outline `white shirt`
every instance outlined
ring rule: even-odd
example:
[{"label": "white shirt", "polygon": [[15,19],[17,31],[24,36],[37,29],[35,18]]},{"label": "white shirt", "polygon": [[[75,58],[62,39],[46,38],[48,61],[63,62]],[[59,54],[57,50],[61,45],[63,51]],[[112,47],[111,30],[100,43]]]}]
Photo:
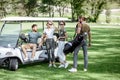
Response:
[{"label": "white shirt", "polygon": [[44,29],[43,33],[46,34],[48,39],[51,38],[53,38],[53,36],[55,28],[53,27],[49,28],[48,30],[48,28]]}]

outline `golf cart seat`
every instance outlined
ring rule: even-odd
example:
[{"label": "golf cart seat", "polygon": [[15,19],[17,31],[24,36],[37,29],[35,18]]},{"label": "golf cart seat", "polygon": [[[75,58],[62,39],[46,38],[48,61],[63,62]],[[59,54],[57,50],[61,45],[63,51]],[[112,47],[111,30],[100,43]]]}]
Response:
[{"label": "golf cart seat", "polygon": [[[36,48],[36,51],[46,50],[46,46],[42,46],[41,48],[39,47]],[[32,49],[27,49],[27,52],[32,52]]]},{"label": "golf cart seat", "polygon": [[[27,52],[32,52],[32,49],[27,49]],[[39,51],[43,49],[37,48],[36,51]]]},{"label": "golf cart seat", "polygon": [[[45,50],[46,50],[46,46],[44,45],[40,47],[37,46],[36,51]],[[38,38],[37,43],[38,45],[41,41],[41,38]],[[33,50],[31,49],[27,49],[27,52],[31,52]]]},{"label": "golf cart seat", "polygon": [[[20,39],[24,41],[26,44],[28,41],[28,40],[26,36],[24,36],[26,35],[22,33],[21,35],[20,33]],[[44,45],[42,46],[41,47],[41,48],[37,46],[37,47],[36,51],[45,50],[47,49],[45,45]],[[57,45],[57,37],[58,36],[54,35],[55,47],[56,49]],[[38,45],[40,43],[42,39],[40,38],[38,38],[37,43]],[[27,52],[32,52],[32,49],[27,49]]]}]

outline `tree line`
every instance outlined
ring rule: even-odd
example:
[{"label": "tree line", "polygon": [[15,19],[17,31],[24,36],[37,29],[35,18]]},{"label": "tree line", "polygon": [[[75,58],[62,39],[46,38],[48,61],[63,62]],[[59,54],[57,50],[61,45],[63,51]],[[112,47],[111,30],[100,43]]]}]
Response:
[{"label": "tree line", "polygon": [[41,12],[44,17],[44,14],[48,14],[49,17],[54,17],[56,12],[58,13],[59,17],[64,17],[65,12],[65,8],[69,9],[71,12],[71,17],[72,21],[75,21],[76,20],[78,16],[82,15],[87,17],[89,21],[94,22],[96,22],[100,14],[104,9],[109,10],[109,4],[113,2],[115,2],[119,4],[120,4],[120,0],[0,0],[0,18],[2,18],[8,15],[23,16],[34,16],[38,17]]}]

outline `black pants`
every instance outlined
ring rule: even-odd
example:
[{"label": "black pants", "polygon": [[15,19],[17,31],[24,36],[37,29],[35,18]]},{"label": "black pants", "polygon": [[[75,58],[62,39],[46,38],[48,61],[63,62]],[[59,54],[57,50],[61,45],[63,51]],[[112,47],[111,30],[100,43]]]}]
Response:
[{"label": "black pants", "polygon": [[50,38],[52,39],[46,39],[46,44],[48,56],[49,62],[55,62],[54,47],[55,46],[54,43],[54,39]]}]

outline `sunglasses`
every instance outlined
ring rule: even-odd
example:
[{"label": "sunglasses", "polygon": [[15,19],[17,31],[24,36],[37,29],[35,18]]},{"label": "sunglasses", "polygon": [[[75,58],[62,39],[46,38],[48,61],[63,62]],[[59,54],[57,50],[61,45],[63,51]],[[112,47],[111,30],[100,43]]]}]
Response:
[{"label": "sunglasses", "polygon": [[53,24],[48,24],[51,25]]},{"label": "sunglasses", "polygon": [[59,25],[63,25],[65,24],[61,24]]}]

